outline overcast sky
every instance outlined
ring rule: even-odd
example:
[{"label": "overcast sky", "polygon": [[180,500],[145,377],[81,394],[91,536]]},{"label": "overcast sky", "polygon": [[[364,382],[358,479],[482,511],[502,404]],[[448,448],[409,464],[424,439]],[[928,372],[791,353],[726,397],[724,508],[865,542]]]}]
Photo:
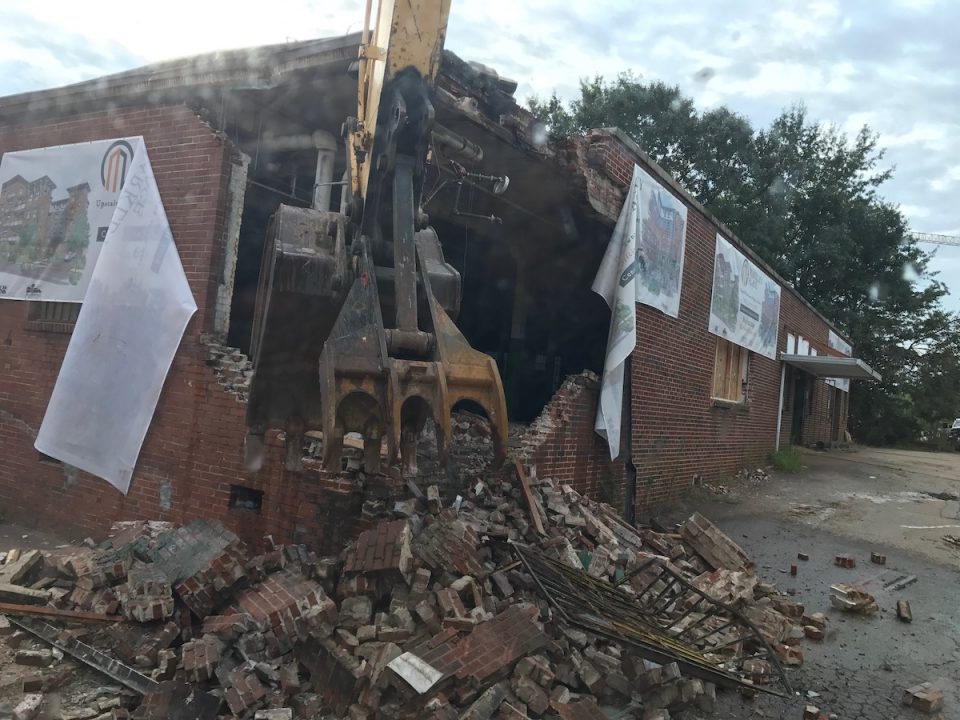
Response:
[{"label": "overcast sky", "polygon": [[[878,133],[896,177],[882,188],[887,199],[900,205],[914,230],[960,235],[960,49],[955,35],[960,23],[960,4],[954,0],[854,0],[782,1],[742,0],[738,2],[647,0],[597,0],[575,4],[564,0],[453,0],[447,46],[466,59],[480,61],[519,81],[518,98],[555,91],[567,99],[576,95],[579,78],[599,74],[610,78],[627,68],[643,78],[677,84],[703,108],[723,103],[761,128],[792,102],[804,101],[813,117],[853,133],[866,122]],[[120,5],[104,0],[4,0],[0,6],[0,95],[58,86],[160,60],[214,50],[342,34],[359,30],[363,13],[361,0],[281,0],[271,3],[236,0],[230,4],[181,0]],[[960,249],[940,246],[932,266],[954,291],[947,306],[960,311]]]}]

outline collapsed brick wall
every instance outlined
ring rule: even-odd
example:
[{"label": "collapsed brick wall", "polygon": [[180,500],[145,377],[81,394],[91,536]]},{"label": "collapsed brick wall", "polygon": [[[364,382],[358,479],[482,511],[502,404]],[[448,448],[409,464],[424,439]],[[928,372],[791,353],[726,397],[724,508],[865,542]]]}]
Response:
[{"label": "collapsed brick wall", "polygon": [[[733,241],[729,232],[667,180],[663,184],[689,207],[679,317],[674,319],[644,305],[637,305],[638,344],[632,366],[633,461],[637,470],[637,509],[662,503],[683,494],[697,475],[711,480],[735,473],[740,468],[765,463],[775,444],[781,363],[751,352],[749,357],[747,403],[734,405],[716,402],[711,397],[717,338],[708,332],[716,234],[720,232]],[[610,131],[597,131],[569,142],[568,162],[581,179],[594,210],[609,221],[618,215],[636,163],[657,175],[659,171],[637,148]],[[778,350],[785,350],[787,333],[800,334],[826,346],[830,327],[795,291],[785,285],[782,290]],[[832,389],[820,380],[815,381],[812,412],[804,415],[802,438],[803,444],[830,443],[832,432]],[[790,443],[791,413],[785,411],[781,431],[781,447]],[[841,433],[846,427],[846,401],[842,402]]]},{"label": "collapsed brick wall", "polygon": [[[250,546],[260,547],[267,533],[279,541],[314,542],[319,547],[332,547],[354,532],[350,520],[358,516],[360,503],[353,487],[314,468],[293,474],[283,469],[283,442],[274,436],[261,471],[249,474],[241,465],[250,361],[233,349],[218,345],[214,331],[217,297],[225,266],[233,266],[224,249],[229,213],[237,208],[230,186],[239,159],[231,144],[186,106],[178,105],[146,109],[121,109],[0,128],[0,152],[139,135],[144,138],[181,260],[198,306],[171,367],[135,470],[130,492],[126,497],[98,478],[41,459],[33,444],[70,338],[70,326],[46,328],[28,321],[29,303],[0,299],[0,496],[0,514],[30,522],[103,533],[117,519],[161,519],[183,524],[195,518],[218,519]],[[230,506],[233,484],[264,493],[260,510]]]},{"label": "collapsed brick wall", "polygon": [[567,378],[538,417],[522,435],[519,457],[525,464],[535,469],[538,477],[547,478],[570,484],[580,493],[622,509],[625,500],[624,467],[622,462],[610,461],[607,443],[593,431],[600,388],[600,380],[593,372],[587,371]]}]

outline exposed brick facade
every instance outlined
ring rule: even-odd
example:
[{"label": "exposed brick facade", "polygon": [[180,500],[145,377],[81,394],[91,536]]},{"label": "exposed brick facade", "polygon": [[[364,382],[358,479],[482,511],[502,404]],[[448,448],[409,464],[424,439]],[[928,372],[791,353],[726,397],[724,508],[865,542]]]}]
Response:
[{"label": "exposed brick facade", "polygon": [[622,462],[611,462],[607,442],[594,432],[597,404],[599,399],[600,379],[592,373],[586,372],[579,375],[568,377],[539,416],[524,433],[520,455],[525,464],[536,469],[537,476],[571,484],[581,493],[621,508],[624,501],[624,466]]},{"label": "exposed brick facade", "polygon": [[[747,402],[733,405],[715,402],[711,397],[717,338],[708,331],[716,235],[719,231],[736,245],[736,238],[697,203],[693,202],[637,148],[614,132],[598,131],[569,142],[568,161],[581,178],[595,211],[608,220],[616,219],[636,163],[649,171],[689,207],[679,316],[675,319],[645,305],[637,304],[638,346],[632,357],[632,459],[637,471],[636,508],[643,510],[678,496],[687,490],[696,476],[712,479],[735,473],[742,467],[764,464],[775,445],[782,363],[751,352],[749,356]],[[598,386],[587,379],[564,385],[544,412],[548,427],[540,439],[540,447],[527,448],[528,462],[537,466],[537,475],[570,481],[577,489],[614,503],[627,492],[622,463],[607,463],[604,444],[590,434],[596,410]],[[830,444],[833,434],[833,402],[842,399],[838,436],[846,430],[847,397],[822,381],[811,378],[813,398],[803,407],[802,444]],[[791,288],[782,286],[778,351],[786,350],[788,333],[803,336],[819,347],[827,348],[830,325]],[[781,447],[790,444],[793,402],[788,371],[781,434]],[[739,248],[763,268],[763,262],[747,248]]]},{"label": "exposed brick facade", "polygon": [[[0,509],[8,516],[103,534],[116,519],[160,519],[182,524],[198,518],[217,519],[252,547],[262,547],[266,533],[281,542],[308,542],[320,552],[339,549],[343,539],[364,529],[360,495],[349,481],[324,474],[314,465],[294,474],[283,469],[283,441],[275,434],[269,438],[262,471],[249,474],[241,465],[249,365],[242,355],[223,346],[225,275],[234,265],[238,178],[246,168],[230,142],[184,105],[34,118],[32,123],[0,126],[0,152],[136,135],[143,135],[180,256],[199,309],[189,325],[168,376],[134,473],[130,494],[124,496],[98,478],[41,460],[33,444],[69,340],[69,325],[29,321],[29,303],[0,299]],[[747,405],[720,408],[710,398],[716,338],[707,332],[716,222],[684,198],[690,206],[679,319],[670,318],[643,305],[638,308],[639,345],[632,364],[633,461],[637,471],[636,508],[646,508],[682,493],[695,476],[718,477],[764,461],[774,444],[780,363],[751,354]],[[620,506],[628,498],[624,463],[609,461],[604,443],[592,431],[599,383],[583,377],[562,389],[546,409],[536,442],[525,447],[525,463],[540,475],[573,483],[579,490]],[[608,220],[617,214],[635,161],[646,165],[646,159],[612,134],[599,134],[573,142],[567,156],[595,211]],[[779,346],[783,350],[789,331],[826,346],[829,325],[787,287],[783,289]],[[816,381],[801,437],[803,443],[830,442],[833,389]],[[230,506],[233,485],[264,493],[258,510]],[[783,413],[782,443],[791,438],[791,415]],[[844,396],[841,429],[845,429],[846,405]]]},{"label": "exposed brick facade", "polygon": [[[319,549],[335,546],[359,516],[360,500],[350,485],[311,468],[295,474],[283,470],[283,445],[274,438],[261,472],[250,474],[241,467],[246,405],[242,384],[238,387],[235,366],[244,369],[243,358],[235,358],[224,371],[222,363],[230,360],[216,343],[214,314],[225,267],[233,267],[226,251],[231,204],[229,194],[232,171],[240,159],[230,143],[184,105],[96,112],[0,127],[0,152],[137,135],[143,135],[182,263],[198,306],[172,365],[135,470],[130,493],[126,497],[99,479],[55,464],[41,462],[33,444],[70,338],[62,324],[44,329],[28,319],[29,303],[0,299],[0,505],[4,516],[104,534],[114,519],[162,519],[182,524],[196,518],[218,519],[254,548],[262,545],[263,535],[313,544]],[[231,484],[263,491],[265,500],[260,511],[230,507]]]}]

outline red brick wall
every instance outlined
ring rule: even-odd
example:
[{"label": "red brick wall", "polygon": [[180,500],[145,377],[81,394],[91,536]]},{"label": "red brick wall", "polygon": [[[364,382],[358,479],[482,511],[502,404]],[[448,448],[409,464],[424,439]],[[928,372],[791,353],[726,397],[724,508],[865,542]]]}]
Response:
[{"label": "red brick wall", "polygon": [[[683,494],[698,474],[709,480],[737,472],[740,468],[765,464],[775,444],[781,363],[751,352],[748,370],[748,403],[731,407],[718,405],[710,398],[717,338],[707,331],[711,296],[717,223],[673,188],[669,188],[688,205],[688,224],[679,316],[676,320],[644,305],[638,305],[638,346],[632,364],[633,461],[637,470],[637,509],[644,509]],[[571,155],[590,193],[595,209],[608,216],[618,213],[636,163],[658,173],[649,162],[620,139],[603,131],[571,143]],[[829,326],[794,291],[783,287],[778,348],[785,350],[787,331],[827,344]],[[803,443],[829,442],[832,424],[827,395],[833,389],[816,380],[813,414],[805,419]],[[597,484],[599,466],[586,461],[577,474],[582,488]],[[592,408],[578,410],[585,428],[592,428],[595,399]],[[781,433],[781,447],[790,443],[790,417],[787,411]],[[555,466],[554,476],[570,467],[570,460]],[[579,448],[589,444],[581,438]]]},{"label": "red brick wall", "polygon": [[[212,328],[217,286],[224,260],[224,234],[227,205],[226,188],[234,153],[229,143],[184,105],[77,115],[66,119],[0,128],[0,152],[143,134],[182,262],[199,309],[189,325],[166,382],[126,497],[103,481],[81,472],[67,477],[64,467],[40,462],[33,445],[70,336],[31,329],[27,326],[28,303],[0,299],[0,480],[0,514],[33,522],[96,533],[105,531],[113,520],[147,518],[184,522],[196,518],[219,519],[251,546],[261,546],[263,534],[270,533],[279,541],[313,541],[319,548],[333,546],[338,540],[332,533],[351,532],[348,519],[359,514],[359,502],[348,484],[327,478],[320,472],[287,473],[283,469],[283,450],[274,442],[261,472],[249,474],[240,465],[245,427],[245,398],[222,387],[210,362],[206,331]],[[228,508],[231,483],[264,491],[262,511]]]},{"label": "red brick wall", "polygon": [[600,388],[599,378],[588,371],[581,374],[568,377],[539,416],[524,433],[519,458],[530,468],[534,468],[538,478],[549,478],[571,484],[579,493],[622,507],[624,488],[624,467],[622,462],[610,462],[607,443],[593,431]]}]

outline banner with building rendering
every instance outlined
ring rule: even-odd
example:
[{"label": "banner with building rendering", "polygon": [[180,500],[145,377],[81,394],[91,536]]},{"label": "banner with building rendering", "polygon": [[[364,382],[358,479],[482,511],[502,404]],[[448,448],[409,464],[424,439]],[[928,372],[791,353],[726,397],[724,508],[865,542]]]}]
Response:
[{"label": "banner with building rendering", "polygon": [[197,308],[174,241],[142,137],[130,138],[133,159],[115,203],[98,259],[35,443],[36,450],[100,477],[126,494],[166,377],[188,322]]},{"label": "banner with building rendering", "polygon": [[116,139],[4,153],[0,163],[0,297],[5,299],[79,302],[83,300],[110,224],[124,180],[133,160],[135,138]]},{"label": "banner with building rendering", "polygon": [[776,359],[781,291],[780,285],[759,268],[719,234],[716,238],[715,263],[711,305],[709,321],[709,331],[734,343],[772,359]]},{"label": "banner with building rendering", "polygon": [[607,439],[612,459],[619,454],[621,414],[625,360],[636,346],[636,304],[640,303],[651,306],[673,317],[678,317],[684,258],[687,212],[686,206],[639,166],[635,166],[632,180],[613,234],[591,289],[605,299],[611,310],[611,320],[601,394],[595,426],[596,431]]}]

